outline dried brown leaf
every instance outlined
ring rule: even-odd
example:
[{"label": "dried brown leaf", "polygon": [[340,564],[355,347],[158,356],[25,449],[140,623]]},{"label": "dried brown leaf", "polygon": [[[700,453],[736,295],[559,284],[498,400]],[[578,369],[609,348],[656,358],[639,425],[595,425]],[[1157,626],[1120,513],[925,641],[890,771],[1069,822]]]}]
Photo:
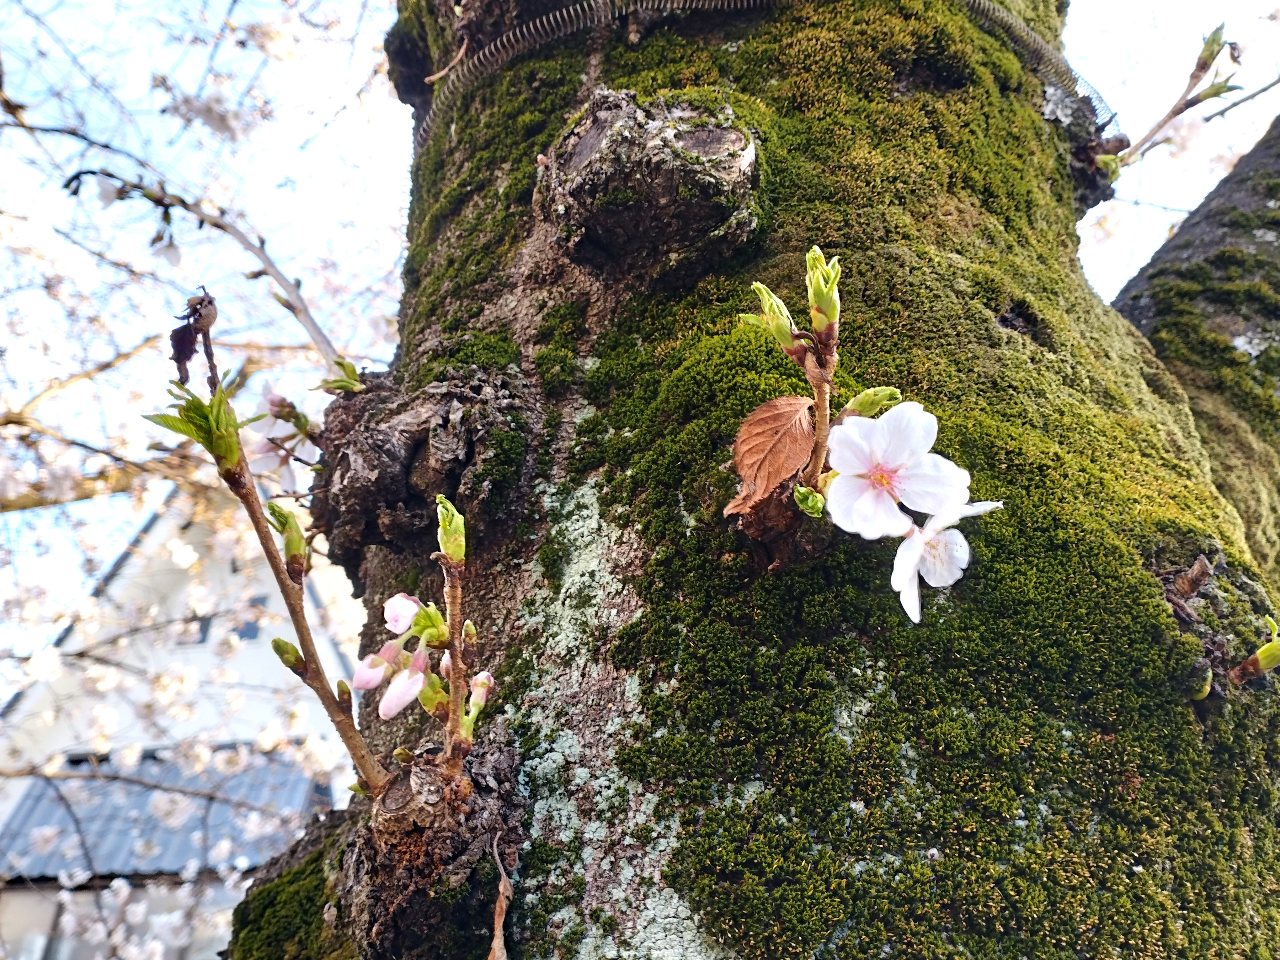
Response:
[{"label": "dried brown leaf", "polygon": [[814,428],[809,412],[814,402],[811,397],[785,396],[763,403],[743,421],[734,443],[734,464],[742,480],[740,492],[724,509],[725,516],[747,512],[806,464],[812,452],[814,440]]},{"label": "dried brown leaf", "polygon": [[171,331],[170,340],[173,352],[171,358],[176,364],[180,383],[186,385],[189,380],[189,373],[188,364],[196,353],[197,339],[197,332],[193,326],[186,322]]},{"label": "dried brown leaf", "polygon": [[508,960],[503,928],[508,907],[514,895],[513,887],[504,868],[498,849],[498,841],[502,834],[501,832],[494,838],[492,852],[500,876],[498,895],[495,905],[492,941],[487,960]]}]

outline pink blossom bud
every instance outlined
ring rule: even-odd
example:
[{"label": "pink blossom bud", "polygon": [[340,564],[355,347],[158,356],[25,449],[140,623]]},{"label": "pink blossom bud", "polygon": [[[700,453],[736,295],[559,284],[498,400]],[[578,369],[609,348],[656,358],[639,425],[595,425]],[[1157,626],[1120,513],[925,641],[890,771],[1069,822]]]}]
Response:
[{"label": "pink blossom bud", "polygon": [[384,617],[387,628],[398,635],[410,629],[419,610],[423,609],[423,604],[416,598],[404,593],[400,593],[387,600],[384,604]]},{"label": "pink blossom bud", "polygon": [[379,716],[384,720],[390,720],[400,713],[407,706],[416,700],[425,683],[425,674],[411,669],[398,672],[393,678],[379,704]]},{"label": "pink blossom bud", "polygon": [[471,695],[470,700],[470,707],[472,711],[477,711],[485,706],[491,692],[496,689],[496,680],[489,671],[481,671],[472,678],[470,686]]},{"label": "pink blossom bud", "polygon": [[440,661],[439,668],[439,673],[445,680],[449,680],[452,672],[452,665],[451,656],[449,651],[445,651]]},{"label": "pink blossom bud", "polygon": [[363,690],[373,689],[380,685],[386,677],[388,669],[398,661],[403,645],[397,641],[388,641],[377,653],[366,656],[356,668],[351,685],[354,689]]},{"label": "pink blossom bud", "polygon": [[385,678],[389,664],[376,655],[371,654],[363,659],[356,667],[351,685],[355,690],[368,690],[373,689],[380,685]]},{"label": "pink blossom bud", "polygon": [[270,383],[264,383],[262,391],[266,411],[273,417],[280,420],[287,420],[294,414],[293,404],[283,396],[275,392]]}]

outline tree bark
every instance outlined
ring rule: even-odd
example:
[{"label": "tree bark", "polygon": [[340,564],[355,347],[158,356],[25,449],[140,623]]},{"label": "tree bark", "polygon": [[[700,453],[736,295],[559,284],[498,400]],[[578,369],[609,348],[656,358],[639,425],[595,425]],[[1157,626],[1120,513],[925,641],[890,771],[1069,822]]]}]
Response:
[{"label": "tree bark", "polygon": [[1150,338],[1163,362],[1178,378],[1187,393],[1211,459],[1213,482],[1239,512],[1252,553],[1274,584],[1280,569],[1280,414],[1276,377],[1280,372],[1280,124],[1279,120],[1154,256],[1148,265],[1123,288],[1114,305]]},{"label": "tree bark", "polygon": [[[477,800],[464,818],[431,820],[427,768],[440,726],[424,717],[381,724],[368,697],[360,709],[375,751],[416,750],[389,792],[321,829],[255,885],[239,912],[230,957],[486,957],[499,881],[487,846],[494,840],[517,891],[505,928],[512,957],[1262,957],[1280,931],[1270,880],[1276,850],[1275,697],[1267,680],[1233,690],[1223,677],[1263,639],[1267,573],[1230,500],[1214,487],[1216,442],[1201,435],[1187,394],[1134,327],[1090,293],[1075,256],[1080,143],[1041,116],[1042,86],[1005,40],[980,30],[959,2],[870,0],[633,22],[536,49],[465,91],[416,157],[399,355],[392,371],[329,409],[315,516],[370,607],[362,652],[384,642],[380,604],[401,589],[437,599],[433,495],[448,494],[469,517],[467,612],[481,631],[471,661],[498,674],[500,687],[468,763]],[[737,482],[725,465],[738,423],[760,402],[806,389],[801,372],[758,330],[736,324],[760,279],[796,308],[804,302],[804,251],[816,242],[846,268],[837,405],[867,386],[892,384],[939,415],[939,450],[971,471],[973,499],[1003,499],[1006,508],[966,527],[974,564],[953,589],[927,592],[922,626],[907,620],[889,583],[896,543],[863,541],[807,519],[791,545],[754,543],[721,516]],[[400,95],[422,111],[430,99],[418,79],[516,25],[511,8],[405,0],[388,45]],[[1053,0],[1023,0],[1015,10],[1049,39],[1061,28]],[[1192,705],[1207,677],[1216,692]]]}]

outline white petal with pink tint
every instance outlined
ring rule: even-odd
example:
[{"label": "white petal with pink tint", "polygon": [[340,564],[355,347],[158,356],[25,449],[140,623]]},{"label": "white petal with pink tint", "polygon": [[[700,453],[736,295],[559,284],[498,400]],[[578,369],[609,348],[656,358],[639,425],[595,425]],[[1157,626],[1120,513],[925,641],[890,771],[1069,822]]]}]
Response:
[{"label": "white petal with pink tint", "polygon": [[861,477],[841,474],[830,483],[827,492],[827,508],[833,522],[842,529],[868,539],[905,535],[912,527],[912,520],[899,509],[892,495]]},{"label": "white petal with pink tint", "polygon": [[872,421],[879,429],[881,441],[878,450],[882,462],[892,465],[904,465],[929,452],[936,439],[938,426],[936,417],[924,410],[918,402],[908,401],[892,407],[878,418]]},{"label": "white petal with pink tint", "polygon": [[423,606],[416,598],[404,593],[400,593],[386,600],[383,607],[385,623],[388,629],[397,634],[404,633],[412,626],[414,619]]},{"label": "white petal with pink tint", "polygon": [[393,677],[379,704],[379,716],[384,720],[391,720],[416,699],[425,682],[425,674],[412,670],[402,670]]},{"label": "white petal with pink tint", "polygon": [[902,541],[896,554],[891,579],[891,585],[900,595],[901,602],[910,619],[915,623],[919,623],[921,616],[921,607],[918,570],[925,543],[918,531]]},{"label": "white petal with pink tint", "polygon": [[368,690],[376,688],[384,681],[389,664],[376,655],[371,654],[363,659],[355,668],[351,686],[357,690]]}]

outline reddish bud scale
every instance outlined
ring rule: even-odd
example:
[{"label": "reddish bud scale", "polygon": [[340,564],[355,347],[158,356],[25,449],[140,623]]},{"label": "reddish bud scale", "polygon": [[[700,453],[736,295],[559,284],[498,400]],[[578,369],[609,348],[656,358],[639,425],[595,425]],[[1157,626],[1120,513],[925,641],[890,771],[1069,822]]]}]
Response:
[{"label": "reddish bud scale", "polygon": [[1263,672],[1258,654],[1254,654],[1230,670],[1227,675],[1231,683],[1237,686],[1241,686],[1263,675]]}]

